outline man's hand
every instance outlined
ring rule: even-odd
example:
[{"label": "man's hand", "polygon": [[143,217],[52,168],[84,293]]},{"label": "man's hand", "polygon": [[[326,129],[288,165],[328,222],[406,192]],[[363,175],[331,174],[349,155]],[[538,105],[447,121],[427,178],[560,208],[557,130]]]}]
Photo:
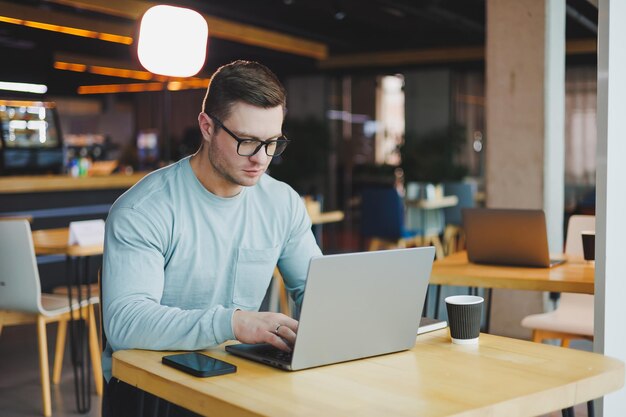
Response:
[{"label": "man's hand", "polygon": [[291,351],[291,347],[295,342],[298,325],[298,321],[285,315],[280,313],[262,312],[253,312],[236,310],[233,315],[232,322],[235,338],[243,343],[268,343],[284,351]]}]

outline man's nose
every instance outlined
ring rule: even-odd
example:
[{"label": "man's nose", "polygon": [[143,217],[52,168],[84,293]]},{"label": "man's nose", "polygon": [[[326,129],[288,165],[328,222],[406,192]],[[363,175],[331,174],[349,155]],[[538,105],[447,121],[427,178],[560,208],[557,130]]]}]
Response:
[{"label": "man's nose", "polygon": [[262,146],[257,153],[256,153],[250,157],[250,160],[260,165],[261,165],[265,164],[270,157],[266,154],[265,146]]}]

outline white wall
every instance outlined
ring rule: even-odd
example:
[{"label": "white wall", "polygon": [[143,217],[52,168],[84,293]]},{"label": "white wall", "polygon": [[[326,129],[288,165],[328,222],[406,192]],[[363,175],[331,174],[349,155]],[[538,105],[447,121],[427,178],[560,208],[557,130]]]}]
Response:
[{"label": "white wall", "polygon": [[[596,247],[594,350],[619,359],[626,362],[626,335],[624,319],[626,315],[626,304],[624,300],[626,293],[626,264],[624,260],[624,254],[626,234],[626,187],[624,186],[626,177],[626,141],[624,137],[624,116],[626,112],[626,49],[623,44],[626,39],[626,2],[622,0],[599,0],[598,67],[598,108],[597,112],[598,134],[597,170]],[[604,409],[599,411],[598,416],[620,417],[626,414],[626,389],[623,388],[617,392],[606,396],[603,402]]]}]

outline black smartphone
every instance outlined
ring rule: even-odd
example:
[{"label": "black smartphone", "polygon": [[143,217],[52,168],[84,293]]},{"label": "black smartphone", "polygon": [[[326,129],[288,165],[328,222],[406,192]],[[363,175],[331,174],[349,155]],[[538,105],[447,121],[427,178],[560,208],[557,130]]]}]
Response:
[{"label": "black smartphone", "polygon": [[235,373],[237,369],[235,365],[208,356],[197,352],[186,353],[164,356],[162,359],[162,363],[166,365],[171,366],[182,371],[198,377],[206,377]]}]

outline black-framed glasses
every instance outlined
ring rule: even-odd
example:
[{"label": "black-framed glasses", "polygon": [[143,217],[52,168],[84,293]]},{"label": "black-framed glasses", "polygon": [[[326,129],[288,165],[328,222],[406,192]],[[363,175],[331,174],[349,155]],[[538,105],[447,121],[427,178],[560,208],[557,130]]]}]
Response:
[{"label": "black-framed glasses", "polygon": [[250,139],[241,139],[224,125],[220,120],[211,114],[206,114],[212,119],[227,133],[234,139],[237,141],[237,152],[239,156],[249,157],[255,155],[264,146],[266,155],[271,157],[278,156],[285,150],[290,141],[283,135],[277,139],[268,140]]}]

